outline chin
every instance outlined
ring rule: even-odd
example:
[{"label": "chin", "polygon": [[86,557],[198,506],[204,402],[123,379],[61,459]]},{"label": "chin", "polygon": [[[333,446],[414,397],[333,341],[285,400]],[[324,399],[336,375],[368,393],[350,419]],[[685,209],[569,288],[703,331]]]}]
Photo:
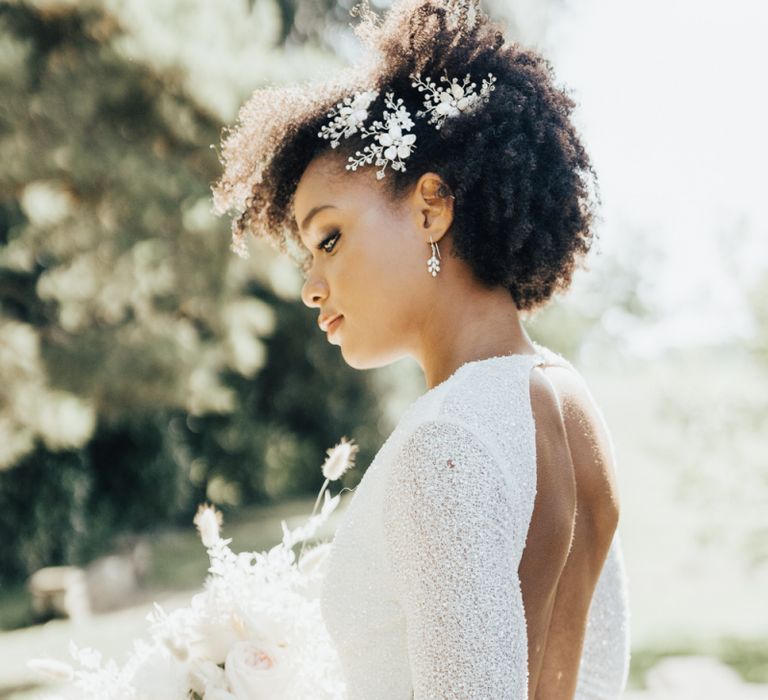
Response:
[{"label": "chin", "polygon": [[396,352],[391,349],[370,349],[366,350],[354,349],[342,342],[339,343],[342,356],[347,365],[355,369],[361,370],[374,369],[384,367],[394,362],[403,357],[406,353]]}]

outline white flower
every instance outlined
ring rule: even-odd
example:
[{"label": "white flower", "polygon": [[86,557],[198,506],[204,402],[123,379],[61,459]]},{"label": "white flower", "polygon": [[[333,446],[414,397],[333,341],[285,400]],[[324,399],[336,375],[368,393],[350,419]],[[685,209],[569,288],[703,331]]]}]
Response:
[{"label": "white flower", "polygon": [[320,597],[323,581],[327,567],[328,558],[330,553],[332,544],[328,541],[314,547],[299,557],[298,567],[302,574],[306,577],[305,591],[306,596],[311,599],[316,599]]},{"label": "white flower", "polygon": [[[324,625],[318,601],[310,589],[318,588],[330,545],[316,547],[306,557],[296,558],[291,548],[298,541],[305,542],[329,516],[339,502],[339,496],[329,498],[328,492],[321,513],[293,532],[284,527],[284,541],[266,552],[232,552],[228,546],[230,540],[219,537],[220,516],[212,506],[201,506],[195,520],[204,540],[215,544],[207,549],[211,565],[203,592],[192,597],[190,605],[167,614],[157,602],[149,615],[151,643],[135,640],[133,653],[122,668],[111,659],[102,665],[101,652],[70,643],[70,652],[81,668],[72,670],[65,664],[43,660],[31,661],[30,666],[56,675],[77,685],[76,697],[86,700],[182,700],[193,695],[201,700],[252,700],[293,697],[297,700],[337,700],[343,688],[341,665]],[[340,460],[347,465],[354,448],[346,442],[347,458]]]},{"label": "white flower", "polygon": [[401,97],[395,102],[393,92],[388,92],[385,97],[385,102],[390,111],[384,110],[384,121],[374,121],[371,128],[361,127],[360,131],[363,139],[373,135],[376,143],[367,144],[363,150],[350,157],[346,168],[350,170],[356,170],[361,164],[373,162],[375,157],[375,164],[382,167],[377,173],[377,179],[382,179],[385,175],[386,166],[390,163],[393,170],[405,171],[404,159],[408,157],[415,148],[416,135],[412,134],[403,134],[415,125]]},{"label": "white flower", "polygon": [[227,656],[225,667],[225,673],[230,689],[236,700],[264,700],[281,697],[285,697],[284,691],[296,670],[288,661],[287,656],[277,645],[264,639],[256,639],[236,643]]},{"label": "white flower", "polygon": [[416,137],[412,134],[403,135],[400,127],[398,123],[394,122],[389,125],[389,131],[380,135],[378,138],[380,144],[386,148],[384,155],[387,159],[392,160],[399,158],[407,158],[410,154],[411,150],[410,146],[415,142]]},{"label": "white flower", "polygon": [[438,131],[446,118],[451,118],[463,113],[472,113],[480,104],[488,102],[490,94],[495,88],[496,77],[492,73],[488,73],[488,79],[484,78],[479,95],[475,91],[476,83],[472,83],[468,72],[460,85],[457,78],[450,79],[445,75],[441,76],[441,81],[448,83],[448,88],[438,87],[434,81],[428,77],[423,82],[418,72],[410,75],[413,80],[412,86],[418,88],[419,92],[427,91],[429,94],[425,97],[424,104],[426,109],[417,111],[415,116],[422,117],[431,114],[428,123],[433,123]]},{"label": "white flower", "polygon": [[188,671],[186,663],[180,663],[165,647],[157,646],[154,652],[141,661],[135,669],[131,681],[132,688],[136,691],[136,696],[140,698],[167,698],[171,700],[184,698],[188,689]]},{"label": "white flower", "polygon": [[200,534],[203,543],[206,548],[214,547],[220,539],[220,528],[222,524],[222,514],[212,506],[205,504],[201,504],[193,520]]},{"label": "white flower", "polygon": [[331,548],[331,543],[326,542],[314,547],[301,557],[298,563],[299,570],[305,575],[309,577],[321,572]]},{"label": "white flower", "polygon": [[340,442],[332,448],[327,449],[327,457],[322,467],[322,472],[327,480],[334,481],[340,478],[350,467],[354,465],[354,455],[359,451],[359,446],[352,441],[348,441],[346,437],[342,437]]},{"label": "white flower", "polygon": [[371,90],[356,93],[351,97],[346,97],[333,108],[327,115],[332,118],[330,122],[322,127],[318,134],[322,138],[331,140],[331,147],[336,149],[341,138],[346,138],[357,132],[368,117],[368,108],[371,102],[375,100],[378,95],[378,91]]},{"label": "white flower", "polygon": [[193,657],[208,660],[215,664],[219,664],[224,662],[229,651],[237,642],[245,640],[248,635],[242,619],[233,612],[226,614],[203,614],[193,624],[190,631],[191,635],[189,642],[190,653]]},{"label": "white flower", "polygon": [[161,641],[177,660],[183,662],[189,657],[189,648],[185,640],[175,633],[167,633],[161,637]]}]

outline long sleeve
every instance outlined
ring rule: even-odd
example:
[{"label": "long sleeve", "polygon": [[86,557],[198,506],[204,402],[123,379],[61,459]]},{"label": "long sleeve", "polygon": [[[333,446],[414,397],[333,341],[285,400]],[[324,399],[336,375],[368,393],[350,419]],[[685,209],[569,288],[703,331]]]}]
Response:
[{"label": "long sleeve", "polygon": [[387,477],[383,505],[384,542],[398,597],[405,613],[408,654],[415,700],[439,699],[528,700],[527,637],[525,615],[517,570],[525,540],[527,521],[512,491],[513,478],[504,474],[515,465],[500,464],[482,440],[464,424],[441,420],[422,422],[403,443]]}]

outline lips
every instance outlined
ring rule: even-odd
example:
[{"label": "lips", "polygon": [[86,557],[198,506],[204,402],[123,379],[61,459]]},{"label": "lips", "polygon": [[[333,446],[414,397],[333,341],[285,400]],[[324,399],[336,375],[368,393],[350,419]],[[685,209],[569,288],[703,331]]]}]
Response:
[{"label": "lips", "polygon": [[343,316],[340,314],[333,314],[329,315],[321,316],[318,321],[319,328],[325,332],[329,331],[330,324],[339,319]]},{"label": "lips", "polygon": [[343,316],[339,315],[329,321],[327,325],[327,333],[330,337],[330,335],[338,326],[343,318]]}]

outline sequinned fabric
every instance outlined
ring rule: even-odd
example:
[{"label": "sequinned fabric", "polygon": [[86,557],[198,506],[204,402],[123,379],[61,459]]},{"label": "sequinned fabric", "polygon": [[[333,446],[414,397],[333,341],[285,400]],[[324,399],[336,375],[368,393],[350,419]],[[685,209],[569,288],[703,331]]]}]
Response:
[{"label": "sequinned fabric", "polygon": [[[567,364],[563,357],[536,343],[538,354],[501,356],[465,363],[454,374],[419,397],[406,411],[373,460],[351,498],[333,540],[321,594],[322,613],[340,657],[349,700],[528,700],[528,658],[526,620],[518,573],[536,494],[536,436],[529,392],[530,370],[548,357]],[[626,579],[617,530],[592,600],[578,678],[576,700],[616,700],[626,685],[629,666],[629,618]]]}]

